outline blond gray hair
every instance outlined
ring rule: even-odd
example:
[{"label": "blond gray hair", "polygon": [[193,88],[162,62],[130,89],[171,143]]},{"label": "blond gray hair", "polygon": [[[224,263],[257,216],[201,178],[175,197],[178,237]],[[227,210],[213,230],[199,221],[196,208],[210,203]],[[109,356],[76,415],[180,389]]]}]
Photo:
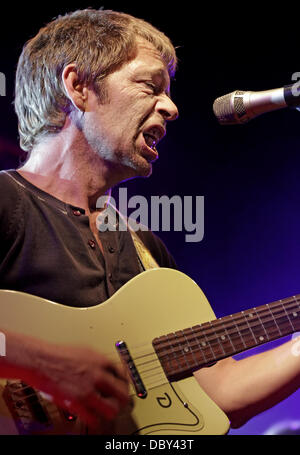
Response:
[{"label": "blond gray hair", "polygon": [[167,67],[171,77],[175,74],[177,62],[176,53],[173,45],[167,36],[147,22],[127,14],[108,10],[85,9],[69,13],[63,16],[59,16],[40,30],[37,35],[28,41],[24,46],[17,66],[14,103],[17,116],[21,148],[26,151],[30,151],[46,135],[58,133],[62,129],[67,115],[71,112],[73,107],[64,89],[62,75],[65,66],[75,62],[80,83],[85,83],[95,91],[100,101],[104,101],[103,81],[107,75],[111,73],[133,57],[136,46],[136,38],[141,37],[152,43],[159,52]]}]

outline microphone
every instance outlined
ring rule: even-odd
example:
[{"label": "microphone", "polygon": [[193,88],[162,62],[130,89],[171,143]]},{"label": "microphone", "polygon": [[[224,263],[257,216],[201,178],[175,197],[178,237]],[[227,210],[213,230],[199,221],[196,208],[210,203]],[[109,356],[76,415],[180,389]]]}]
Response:
[{"label": "microphone", "polygon": [[253,91],[244,91],[238,90],[220,97],[215,100],[213,104],[213,111],[219,122],[222,125],[243,124],[264,113],[288,107],[294,107],[296,108],[300,106],[300,92],[296,91],[299,85],[299,82],[276,89],[255,92]]}]

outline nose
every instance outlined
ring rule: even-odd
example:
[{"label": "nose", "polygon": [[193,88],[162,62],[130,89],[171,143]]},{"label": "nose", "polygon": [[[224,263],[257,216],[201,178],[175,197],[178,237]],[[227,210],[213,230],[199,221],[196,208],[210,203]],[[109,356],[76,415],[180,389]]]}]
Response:
[{"label": "nose", "polygon": [[163,116],[164,120],[168,121],[172,121],[177,119],[179,115],[179,113],[177,107],[170,97],[165,93],[160,96],[160,98],[157,103],[157,109],[162,116]]}]

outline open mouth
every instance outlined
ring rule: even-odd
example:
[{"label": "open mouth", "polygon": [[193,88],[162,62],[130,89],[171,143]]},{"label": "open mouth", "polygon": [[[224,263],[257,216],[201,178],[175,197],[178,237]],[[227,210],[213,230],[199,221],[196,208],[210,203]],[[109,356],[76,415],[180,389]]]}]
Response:
[{"label": "open mouth", "polygon": [[[165,134],[165,131],[163,127],[155,125],[151,127],[144,130],[143,132],[143,136],[146,147],[147,145],[147,149],[149,152],[149,161],[151,160],[153,161],[158,158],[158,153],[156,147],[158,143],[162,138]],[[151,150],[151,155],[150,153]]]},{"label": "open mouth", "polygon": [[155,138],[150,135],[143,133],[144,142],[146,147],[144,149],[144,157],[148,162],[152,162],[158,159],[158,152],[156,148],[156,142]]},{"label": "open mouth", "polygon": [[156,137],[148,133],[143,133],[144,138],[147,145],[152,149],[154,149],[156,145],[157,139],[156,141]]}]

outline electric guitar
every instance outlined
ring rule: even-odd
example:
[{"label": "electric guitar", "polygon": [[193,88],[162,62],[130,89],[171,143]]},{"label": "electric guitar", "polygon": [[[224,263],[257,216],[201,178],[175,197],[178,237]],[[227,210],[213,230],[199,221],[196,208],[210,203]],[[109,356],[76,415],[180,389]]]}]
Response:
[{"label": "electric guitar", "polygon": [[[112,428],[99,425],[99,433],[121,434],[172,435],[227,434],[230,424],[228,418],[200,387],[193,375],[194,371],[211,365],[219,360],[300,330],[300,295],[217,319],[214,314],[204,294],[195,282],[181,272],[170,269],[159,268],[146,271],[132,279],[104,303],[89,308],[73,308],[23,293],[4,290],[0,291],[0,329],[34,336],[55,343],[86,346],[105,353],[116,362],[125,362],[129,369],[131,378],[130,391],[132,403],[114,422]],[[0,381],[0,434],[85,434],[88,430],[80,419],[60,409],[45,395],[17,379]]]}]

